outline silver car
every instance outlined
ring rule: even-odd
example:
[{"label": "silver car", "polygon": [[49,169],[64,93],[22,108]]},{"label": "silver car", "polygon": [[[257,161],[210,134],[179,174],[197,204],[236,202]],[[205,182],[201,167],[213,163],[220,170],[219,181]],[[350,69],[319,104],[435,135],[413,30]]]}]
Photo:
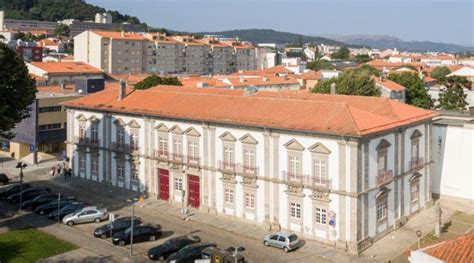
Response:
[{"label": "silver car", "polygon": [[100,209],[94,206],[88,206],[90,207],[85,207],[80,210],[75,212],[71,214],[69,214],[64,217],[62,222],[70,226],[73,226],[74,224],[83,223],[95,222],[98,223],[108,218],[108,214],[106,209]]},{"label": "silver car", "polygon": [[300,241],[297,235],[292,233],[282,232],[277,232],[268,235],[264,237],[264,241],[263,243],[266,247],[271,246],[283,249],[286,252],[288,252],[295,249],[300,245]]}]

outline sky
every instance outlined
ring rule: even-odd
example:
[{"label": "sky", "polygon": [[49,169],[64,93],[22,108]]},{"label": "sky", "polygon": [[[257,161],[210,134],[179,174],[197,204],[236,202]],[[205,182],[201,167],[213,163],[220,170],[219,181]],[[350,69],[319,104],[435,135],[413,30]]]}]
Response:
[{"label": "sky", "polygon": [[354,34],[387,35],[398,37],[404,40],[430,41],[459,44],[469,46],[474,46],[474,0],[295,0],[87,0],[88,3],[94,4],[110,10],[117,10],[125,14],[136,16],[142,21],[153,27],[162,27],[174,30],[192,32],[210,32],[238,29],[247,29],[251,28],[268,29],[310,35],[323,35],[327,34],[346,35]]}]

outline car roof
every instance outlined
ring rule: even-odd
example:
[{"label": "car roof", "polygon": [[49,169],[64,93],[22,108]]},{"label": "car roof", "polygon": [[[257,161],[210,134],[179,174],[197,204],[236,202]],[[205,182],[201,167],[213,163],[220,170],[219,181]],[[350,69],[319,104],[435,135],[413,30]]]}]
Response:
[{"label": "car roof", "polygon": [[295,233],[280,231],[282,232],[276,232],[271,235],[276,234],[282,236],[288,237],[289,236],[294,234]]},{"label": "car roof", "polygon": [[80,210],[82,211],[91,210],[97,210],[99,209],[95,206],[86,206],[88,207],[84,207]]}]

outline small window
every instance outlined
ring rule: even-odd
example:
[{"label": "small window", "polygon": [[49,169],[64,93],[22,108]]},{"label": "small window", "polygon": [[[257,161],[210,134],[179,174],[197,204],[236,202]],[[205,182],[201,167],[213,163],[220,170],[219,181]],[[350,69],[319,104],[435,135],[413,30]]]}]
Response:
[{"label": "small window", "polygon": [[290,205],[290,217],[294,219],[301,219],[301,204],[293,202],[291,202]]},{"label": "small window", "polygon": [[387,200],[385,199],[377,203],[377,220],[382,220],[386,219],[387,215]]},{"label": "small window", "polygon": [[316,208],[316,216],[315,214],[316,219],[316,223],[320,224],[324,224],[324,226],[327,222],[327,216],[326,209],[318,208]]},{"label": "small window", "polygon": [[273,235],[269,237],[271,238],[269,239],[273,240],[277,240],[278,239],[278,235]]},{"label": "small window", "polygon": [[183,189],[183,179],[181,178],[175,178],[174,181],[175,190],[180,191],[184,190]]},{"label": "small window", "polygon": [[278,241],[282,242],[286,242],[286,238],[284,236],[280,236],[278,239]]},{"label": "small window", "polygon": [[234,202],[234,191],[231,189],[225,189],[225,200],[226,204],[233,204]]}]

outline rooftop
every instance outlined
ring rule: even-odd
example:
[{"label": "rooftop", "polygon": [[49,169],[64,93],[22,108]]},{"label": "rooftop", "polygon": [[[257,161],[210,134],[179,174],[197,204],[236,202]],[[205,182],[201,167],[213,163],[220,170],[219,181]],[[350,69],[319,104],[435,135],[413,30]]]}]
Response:
[{"label": "rooftop", "polygon": [[53,73],[60,73],[79,74],[77,73],[84,74],[100,74],[104,72],[102,70],[94,67],[82,62],[31,62],[30,64],[45,71],[50,74]]},{"label": "rooftop", "polygon": [[448,240],[430,247],[426,248],[424,252],[447,263],[469,263],[474,262],[474,230],[469,233],[454,239]]}]

